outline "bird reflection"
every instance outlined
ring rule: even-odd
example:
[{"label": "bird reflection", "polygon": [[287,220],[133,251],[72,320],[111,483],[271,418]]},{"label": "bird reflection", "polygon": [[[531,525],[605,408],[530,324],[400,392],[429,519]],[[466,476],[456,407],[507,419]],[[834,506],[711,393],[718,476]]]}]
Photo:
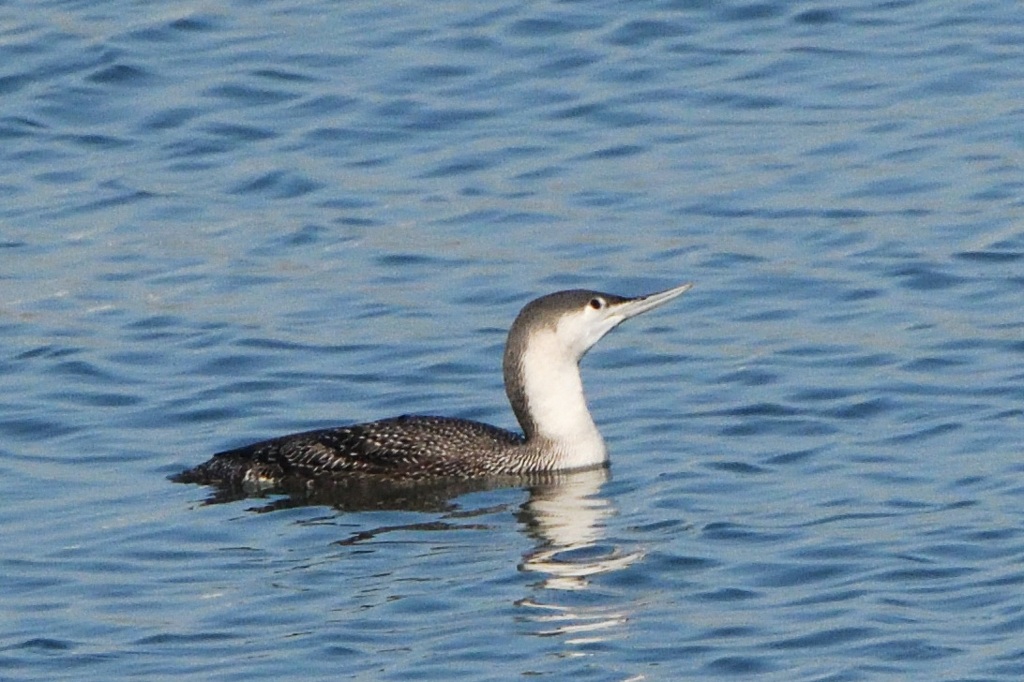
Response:
[{"label": "bird reflection", "polygon": [[[559,596],[588,589],[596,576],[625,569],[644,557],[641,550],[629,551],[604,543],[606,522],[617,513],[610,501],[600,495],[600,489],[609,477],[606,469],[599,469],[567,475],[556,483],[532,488],[530,496],[517,515],[537,544],[524,558],[519,567],[521,571],[537,574],[543,578],[535,586],[535,593],[518,601],[516,605],[524,609],[525,619],[536,626],[535,635],[549,637],[564,637],[566,645],[582,645],[606,640],[628,622],[628,613],[618,604],[599,606],[590,601],[584,606]],[[567,655],[584,655],[570,650]]]},{"label": "bird reflection", "polygon": [[[571,595],[590,589],[594,578],[628,568],[643,558],[642,550],[627,550],[605,541],[606,526],[617,510],[600,490],[610,477],[606,467],[581,471],[550,473],[525,476],[455,480],[405,481],[353,477],[312,485],[307,481],[284,482],[254,498],[266,502],[249,509],[260,513],[302,506],[329,506],[342,511],[401,510],[441,514],[435,520],[365,529],[335,543],[344,546],[367,543],[387,533],[412,531],[493,530],[492,524],[474,521],[501,511],[505,507],[461,509],[455,499],[469,493],[512,487],[524,488],[529,496],[516,512],[516,519],[534,543],[517,566],[520,571],[541,578],[529,587],[531,593],[516,601],[523,621],[530,624],[533,635],[545,637],[564,637],[565,645],[576,646],[605,640],[619,632],[630,616],[617,600],[602,606],[600,596],[581,605]],[[211,505],[255,497],[245,490],[220,489],[204,502]],[[575,649],[565,655],[585,655]]]},{"label": "bird reflection", "polygon": [[615,548],[603,547],[600,543],[604,535],[606,522],[616,512],[609,500],[599,495],[601,486],[609,479],[607,469],[597,469],[568,475],[556,483],[531,488],[529,498],[522,508],[518,517],[538,543],[537,547],[526,556],[519,569],[548,575],[543,586],[550,589],[572,590],[586,588],[590,576],[626,568],[643,556],[638,552],[625,553]]},{"label": "bird reflection", "polygon": [[257,506],[250,507],[249,511],[260,513],[305,506],[327,506],[347,512],[392,510],[422,512],[449,512],[455,509],[454,499],[469,493],[502,488],[529,485],[531,480],[525,477],[504,477],[465,479],[404,480],[362,476],[354,476],[328,480],[314,480],[303,478],[279,480],[273,487],[256,491],[236,486],[217,487],[203,504],[223,504],[242,500],[261,501]]}]

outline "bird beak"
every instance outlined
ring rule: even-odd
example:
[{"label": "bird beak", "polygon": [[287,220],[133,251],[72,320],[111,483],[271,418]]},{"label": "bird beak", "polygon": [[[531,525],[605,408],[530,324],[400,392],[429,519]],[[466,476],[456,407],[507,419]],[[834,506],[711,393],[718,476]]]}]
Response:
[{"label": "bird beak", "polygon": [[660,292],[629,299],[612,306],[613,311],[625,320],[658,307],[676,298],[692,288],[693,283],[687,283],[680,286]]}]

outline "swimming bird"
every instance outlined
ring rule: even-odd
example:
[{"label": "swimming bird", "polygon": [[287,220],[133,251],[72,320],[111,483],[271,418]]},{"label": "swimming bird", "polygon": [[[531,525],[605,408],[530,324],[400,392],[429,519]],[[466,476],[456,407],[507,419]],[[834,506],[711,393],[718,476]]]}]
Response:
[{"label": "swimming bird", "polygon": [[371,422],[286,435],[219,453],[206,462],[172,477],[180,482],[242,487],[247,490],[269,488],[285,479],[327,480],[354,477],[381,477],[394,480],[465,479],[494,476],[523,475],[596,467],[607,464],[606,445],[589,411],[579,370],[579,361],[592,346],[623,321],[667,303],[690,289],[693,284],[684,284],[664,291],[634,298],[580,289],[561,291],[531,301],[521,311],[509,330],[503,360],[503,374],[506,393],[523,433],[519,434],[475,421],[447,417],[407,415]]}]

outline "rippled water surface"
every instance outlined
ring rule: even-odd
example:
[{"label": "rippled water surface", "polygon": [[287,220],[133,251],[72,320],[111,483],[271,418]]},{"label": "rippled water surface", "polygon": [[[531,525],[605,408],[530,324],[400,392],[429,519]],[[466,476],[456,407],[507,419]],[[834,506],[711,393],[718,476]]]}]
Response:
[{"label": "rippled water surface", "polygon": [[[506,680],[524,677],[594,680],[1019,680],[1024,674],[1024,261],[1024,15],[1018,2],[438,2],[140,2],[0,4],[0,614],[0,679],[210,679]],[[688,295],[613,332],[582,363],[592,408],[610,447],[612,467],[506,489],[439,491],[409,507],[352,510],[324,499],[303,506],[280,496],[207,505],[210,490],[168,482],[166,477],[223,449],[271,435],[409,412],[441,413],[515,426],[501,389],[500,358],[506,327],[527,299],[567,286],[634,294],[695,281]]]}]

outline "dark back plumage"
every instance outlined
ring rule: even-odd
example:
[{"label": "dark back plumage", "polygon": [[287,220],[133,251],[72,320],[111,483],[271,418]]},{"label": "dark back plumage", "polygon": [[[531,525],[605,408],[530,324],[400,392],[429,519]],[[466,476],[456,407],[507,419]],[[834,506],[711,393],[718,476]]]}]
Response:
[{"label": "dark back plumage", "polygon": [[516,451],[524,447],[524,439],[517,434],[479,422],[443,417],[409,415],[349,426],[310,431],[272,439],[216,454],[208,461],[175,477],[176,481],[230,486],[270,484],[285,478],[326,478],[357,475],[384,475],[395,478],[468,477],[502,473],[515,469]]}]

